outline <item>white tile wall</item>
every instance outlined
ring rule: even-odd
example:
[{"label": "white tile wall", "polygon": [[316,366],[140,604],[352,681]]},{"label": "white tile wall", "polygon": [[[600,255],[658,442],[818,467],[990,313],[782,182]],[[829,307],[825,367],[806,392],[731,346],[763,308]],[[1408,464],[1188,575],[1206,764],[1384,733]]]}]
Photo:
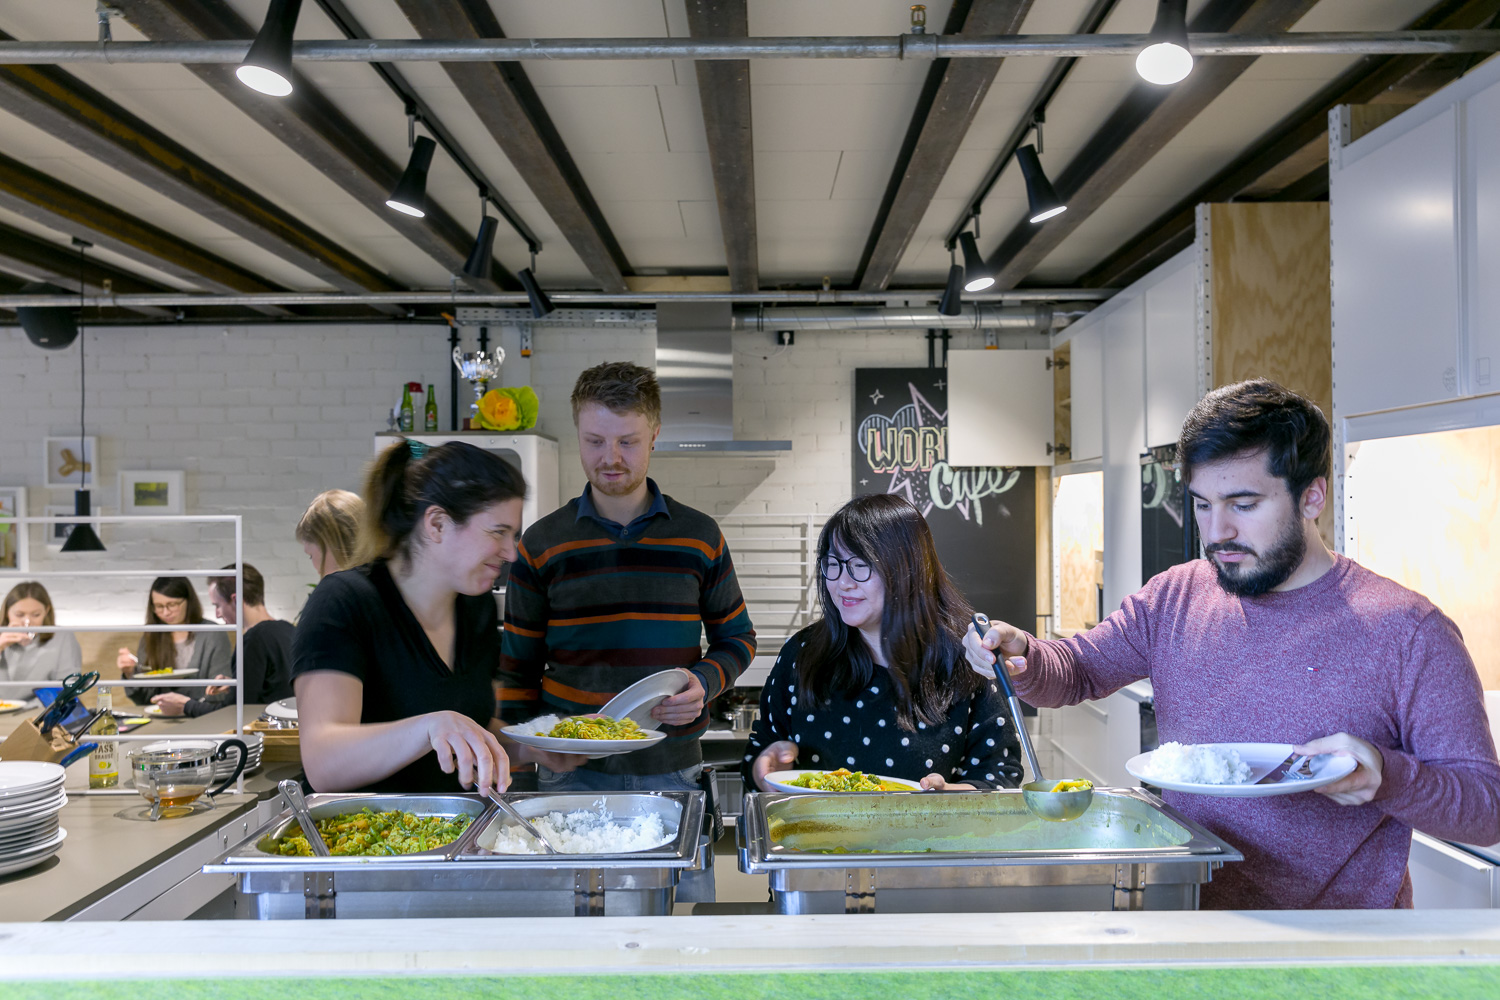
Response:
[{"label": "white tile wall", "polygon": [[[269,607],[283,617],[298,611],[315,576],[291,531],[314,494],[335,487],[357,490],[377,431],[405,379],[436,384],[445,426],[447,410],[447,330],[436,325],[105,327],[87,334],[88,433],[99,437],[100,477],[93,501],[116,513],[119,469],[183,469],[189,513],[243,513],[246,557],[267,576]],[[798,332],[796,346],[778,353],[770,333],[735,334],[736,433],[742,438],[790,438],[794,451],[771,459],[678,458],[657,460],[651,473],[670,495],[713,514],[830,512],[848,497],[853,368],[926,365],[927,345],[921,332],[812,332]],[[0,486],[27,486],[32,514],[46,504],[72,504],[71,491],[42,489],[43,439],[78,432],[78,348],[53,353],[33,347],[17,327],[0,328]],[[583,484],[568,395],[580,369],[607,360],[654,361],[655,337],[650,331],[539,329],[528,377],[542,399],[540,429],[561,441],[561,497],[575,496]],[[220,565],[232,558],[232,543],[224,528],[172,532],[135,526],[106,526],[109,567],[165,569]],[[105,585],[47,581],[61,610],[75,623],[128,623],[140,621],[148,579]],[[32,569],[57,569],[91,564],[92,556],[62,556],[33,536]],[[980,333],[956,334],[953,348],[981,346]],[[469,400],[468,386],[460,383],[461,406]]]}]

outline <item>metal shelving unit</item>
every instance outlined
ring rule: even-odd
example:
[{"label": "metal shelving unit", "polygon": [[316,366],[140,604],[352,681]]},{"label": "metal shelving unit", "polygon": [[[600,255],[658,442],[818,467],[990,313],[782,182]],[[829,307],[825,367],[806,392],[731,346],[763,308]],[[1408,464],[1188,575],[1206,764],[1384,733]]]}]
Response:
[{"label": "metal shelving unit", "polygon": [[817,591],[820,580],[815,561],[817,537],[828,515],[810,514],[739,514],[716,517],[730,550],[738,580],[756,630],[760,654],[774,657],[786,640],[817,617],[819,610]]},{"label": "metal shelving unit", "polygon": [[[236,624],[160,625],[131,624],[28,626],[26,632],[227,632],[235,635],[235,667],[232,679],[100,679],[97,687],[182,688],[232,687],[235,692],[235,732],[244,733],[243,646],[243,521],[241,515],[112,515],[108,516],[22,517],[7,520],[25,532],[30,525],[77,524],[232,524],[234,536],[234,564]],[[216,577],[231,575],[229,571],[218,567],[207,569],[140,569],[0,570],[0,583],[41,578],[155,578],[163,576]],[[111,736],[87,735],[87,741],[156,742],[172,739],[159,733],[144,735],[131,734]],[[108,795],[138,795],[132,786],[105,789],[79,789],[69,794]],[[33,681],[0,680],[0,691],[51,686]],[[243,772],[236,782],[236,792],[244,792]],[[94,555],[108,559],[108,552]]]}]

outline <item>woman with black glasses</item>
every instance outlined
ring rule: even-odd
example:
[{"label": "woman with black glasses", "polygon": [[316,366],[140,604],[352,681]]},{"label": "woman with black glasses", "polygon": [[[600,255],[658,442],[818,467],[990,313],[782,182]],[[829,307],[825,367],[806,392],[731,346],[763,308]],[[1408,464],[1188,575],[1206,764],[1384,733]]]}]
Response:
[{"label": "woman with black glasses", "polygon": [[1019,743],[1004,700],[995,685],[967,668],[961,642],[972,612],[939,563],[929,528],[919,511],[899,495],[877,494],[854,498],[831,517],[819,536],[818,555],[824,586],[819,590],[824,618],[794,635],[784,646],[762,690],[760,717],[753,729],[741,771],[747,783],[764,791],[766,774],[793,768],[860,771],[915,781],[930,790],[975,790],[1018,785],[1021,775]]}]

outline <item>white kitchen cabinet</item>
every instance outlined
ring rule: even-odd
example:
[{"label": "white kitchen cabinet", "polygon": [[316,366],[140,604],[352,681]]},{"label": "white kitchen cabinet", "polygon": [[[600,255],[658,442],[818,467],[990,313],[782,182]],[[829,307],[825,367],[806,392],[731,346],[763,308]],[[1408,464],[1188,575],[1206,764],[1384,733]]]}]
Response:
[{"label": "white kitchen cabinet", "polygon": [[1105,698],[1049,711],[1051,749],[1058,771],[1047,778],[1084,778],[1101,787],[1135,787],[1140,783],[1125,770],[1125,762],[1140,753],[1140,703],[1120,691]]},{"label": "white kitchen cabinet", "polygon": [[1467,102],[1464,126],[1466,138],[1466,182],[1464,196],[1468,204],[1465,260],[1468,297],[1469,393],[1480,394],[1500,391],[1500,84],[1493,85]]},{"label": "white kitchen cabinet", "polygon": [[1071,449],[1069,460],[1075,462],[1097,459],[1103,455],[1103,350],[1100,325],[1095,324],[1073,336],[1070,341],[1071,417]]},{"label": "white kitchen cabinet", "polygon": [[377,455],[400,438],[406,437],[430,446],[459,441],[494,451],[522,473],[528,487],[522,510],[523,530],[559,506],[559,468],[558,443],[554,438],[534,432],[443,432],[402,434],[389,432],[375,434],[374,445]]},{"label": "white kitchen cabinet", "polygon": [[1105,323],[1103,343],[1104,399],[1103,471],[1104,475],[1104,614],[1112,612],[1124,598],[1141,587],[1141,497],[1139,456],[1145,447],[1144,352],[1145,340],[1143,302],[1138,298],[1111,312]]},{"label": "white kitchen cabinet", "polygon": [[1183,261],[1182,266],[1145,291],[1145,350],[1144,367],[1145,389],[1145,422],[1144,443],[1146,447],[1173,444],[1178,439],[1185,416],[1198,401],[1197,372],[1198,352],[1196,335],[1198,271],[1191,261]]},{"label": "white kitchen cabinet", "polygon": [[1054,422],[1053,376],[1050,366],[1051,350],[953,350],[948,353],[948,464],[955,467],[1051,466]]},{"label": "white kitchen cabinet", "polygon": [[1425,834],[1414,832],[1408,868],[1413,884],[1413,906],[1420,909],[1487,909],[1500,907],[1500,880],[1497,876],[1497,866],[1482,858]]}]

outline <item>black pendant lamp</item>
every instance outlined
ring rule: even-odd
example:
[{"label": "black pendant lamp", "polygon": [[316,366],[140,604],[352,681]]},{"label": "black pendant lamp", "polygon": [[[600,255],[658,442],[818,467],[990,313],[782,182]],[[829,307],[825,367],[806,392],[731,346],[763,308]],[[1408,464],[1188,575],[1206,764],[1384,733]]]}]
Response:
[{"label": "black pendant lamp", "polygon": [[[29,340],[36,346],[51,350],[60,350],[71,345],[78,335],[78,322],[71,307],[21,307],[16,310],[18,322]],[[68,289],[44,282],[29,282],[20,287],[20,294],[69,294]]]},{"label": "black pendant lamp", "polygon": [[531,268],[524,268],[517,275],[527,293],[533,318],[541,319],[555,310],[545,292],[539,287]]},{"label": "black pendant lamp", "polygon": [[419,136],[413,143],[408,163],[396,187],[386,202],[387,206],[402,213],[419,218],[426,215],[426,199],[425,190],[429,170],[436,146],[435,140],[426,136]]},{"label": "black pendant lamp", "polygon": [[[75,238],[74,243],[79,249],[80,308],[77,328],[80,359],[80,441],[79,456],[84,465],[80,472],[81,485],[86,487],[90,463],[97,462],[97,455],[90,456],[85,449],[86,371],[84,365],[84,351],[85,341],[82,335],[82,301],[84,294],[84,252],[89,243]],[[61,552],[96,552],[105,551],[105,547],[90,523],[82,522],[74,526],[61,548]],[[91,494],[87,488],[81,488],[75,491],[75,515],[87,517],[92,515]]]},{"label": "black pendant lamp", "polygon": [[463,275],[476,279],[486,279],[491,275],[493,258],[493,248],[498,222],[496,218],[484,215],[472,249],[462,269]]},{"label": "black pendant lamp", "polygon": [[976,239],[973,233],[965,231],[959,235],[959,242],[963,253],[965,278],[964,290],[968,292],[979,292],[988,289],[995,284],[995,278],[978,249]]},{"label": "black pendant lamp", "polygon": [[938,310],[941,315],[948,316],[956,316],[962,313],[962,291],[964,280],[964,268],[956,263],[951,265],[944,292],[940,300]]},{"label": "black pendant lamp", "polygon": [[1186,21],[1186,0],[1159,0],[1157,14],[1148,38],[1148,44],[1137,56],[1135,65],[1139,75],[1148,82],[1159,85],[1175,84],[1187,77],[1193,68],[1194,60],[1188,48],[1189,42]]},{"label": "black pendant lamp", "polygon": [[276,97],[288,96],[292,91],[292,40],[302,0],[271,0],[266,17],[244,61],[236,70],[236,75],[242,83],[259,92]]},{"label": "black pendant lamp", "polygon": [[1066,211],[1067,206],[1058,196],[1042,168],[1035,145],[1028,144],[1017,149],[1016,156],[1024,177],[1030,209],[1028,218],[1031,223],[1039,223]]}]

